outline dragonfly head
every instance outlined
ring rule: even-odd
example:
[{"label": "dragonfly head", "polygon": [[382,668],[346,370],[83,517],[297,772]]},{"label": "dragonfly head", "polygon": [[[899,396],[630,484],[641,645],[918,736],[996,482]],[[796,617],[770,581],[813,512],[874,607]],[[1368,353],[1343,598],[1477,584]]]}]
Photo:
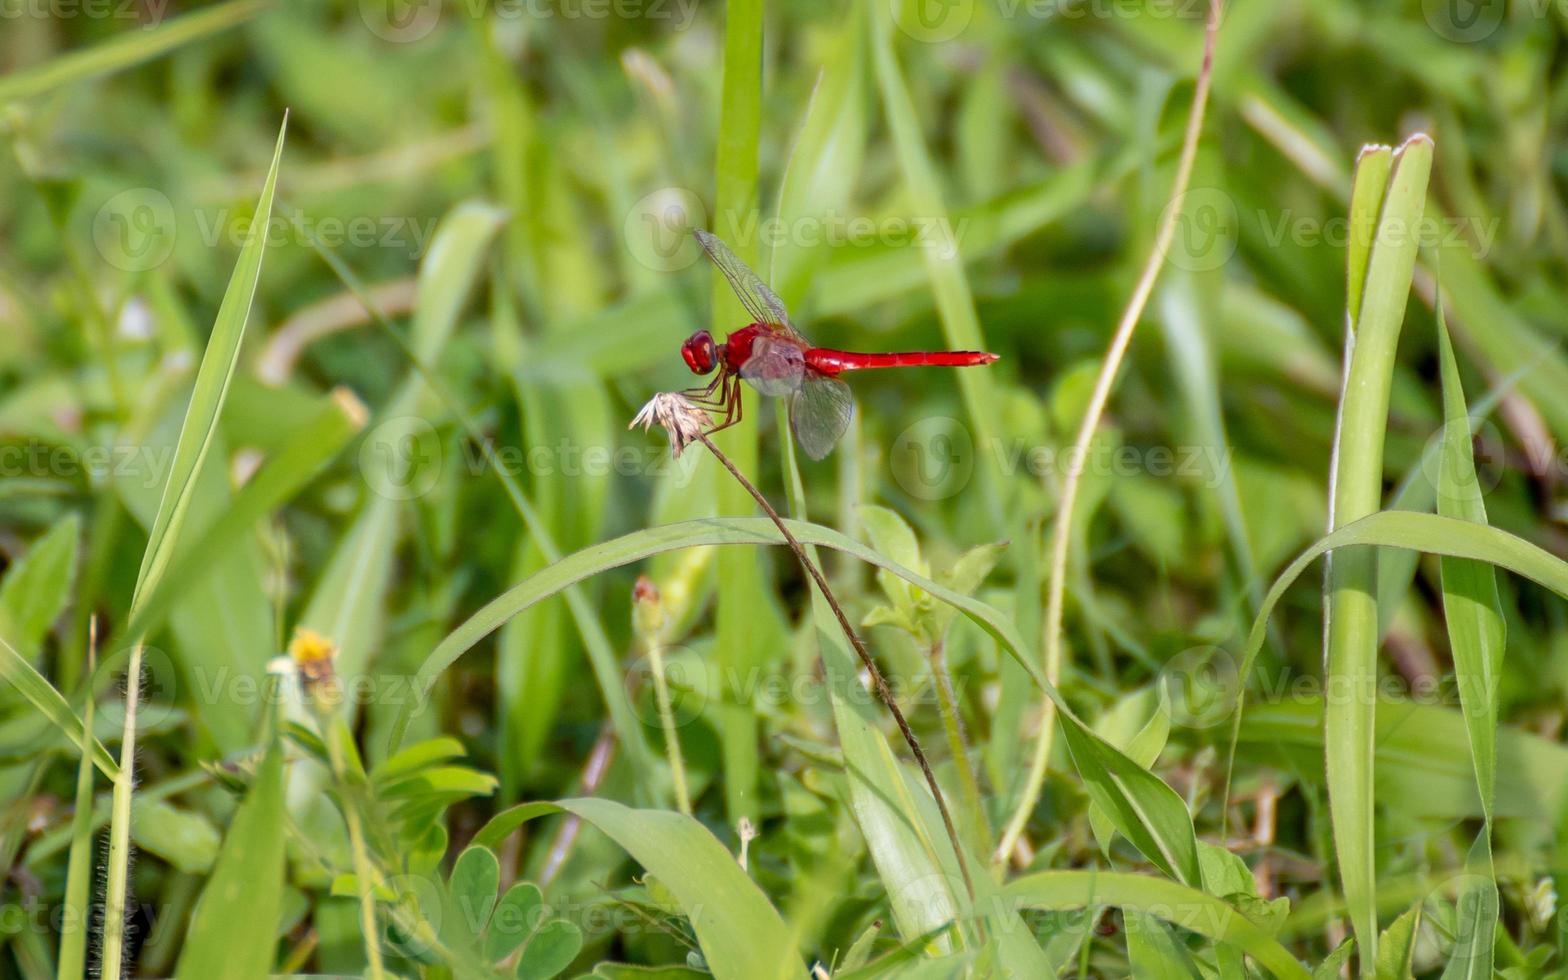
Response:
[{"label": "dragonfly head", "polygon": [[693,373],[703,375],[710,373],[716,366],[718,359],[718,351],[711,334],[706,330],[699,330],[691,335],[682,345],[681,352],[684,360]]}]

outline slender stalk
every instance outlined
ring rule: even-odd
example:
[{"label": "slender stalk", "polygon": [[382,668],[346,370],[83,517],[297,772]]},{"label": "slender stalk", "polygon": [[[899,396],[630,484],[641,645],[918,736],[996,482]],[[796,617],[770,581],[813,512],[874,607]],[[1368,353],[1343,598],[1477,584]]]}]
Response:
[{"label": "slender stalk", "polygon": [[[57,972],[58,980],[74,980],[86,973],[86,942],[90,927],[91,867],[94,836],[92,827],[93,795],[93,719],[94,699],[89,695],[83,706],[83,728],[70,843],[65,904],[66,919],[62,922]],[[96,615],[88,615],[87,674],[91,676],[96,667],[98,632]]]},{"label": "slender stalk", "polygon": [[[1069,460],[1086,460],[1089,446],[1103,416],[1114,383],[1170,249],[1181,209],[1178,203],[1190,183],[1211,86],[1214,52],[1224,0],[1211,0],[1205,29],[1203,54],[1170,201],[1157,230],[1155,242],[1115,332],[1082,421]],[[1044,669],[1051,686],[1058,684],[1062,659],[1062,630],[1065,581],[1072,526],[1082,474],[1082,463],[1068,468],[1054,525],[1046,617],[1043,629]],[[1002,836],[993,860],[995,864],[1005,863],[1020,839],[1042,791],[1056,720],[1055,702],[1046,697],[1024,792]]]},{"label": "slender stalk", "polygon": [[121,975],[125,953],[126,902],[130,856],[130,830],[136,742],[136,717],[139,695],[143,648],[139,641],[132,650],[128,672],[120,768],[115,780],[112,801],[101,976],[106,980],[117,980]]},{"label": "slender stalk", "polygon": [[674,717],[665,670],[662,645],[657,638],[650,638],[647,646],[648,656],[653,678],[658,709],[678,808],[681,813],[690,816],[692,811],[682,752]]},{"label": "slender stalk", "polygon": [[322,723],[331,766],[339,787],[356,875],[361,924],[367,961],[367,975],[374,980],[383,980],[386,974],[379,942],[373,888],[377,879],[369,854],[359,813],[359,796],[351,786],[343,741],[351,736],[332,711],[318,704],[318,717]]},{"label": "slender stalk", "polygon": [[757,489],[713,443],[705,432],[698,431],[694,435],[732,475],[751,496],[775,525],[834,613],[843,632],[871,677],[875,691],[892,715],[921,770],[939,810],[969,896],[972,902],[975,895],[972,878],[964,858],[964,852],[944,796],[918,739],[898,705],[883,675],[844,612],[821,572],[809,558],[804,548],[789,530],[780,515]]}]

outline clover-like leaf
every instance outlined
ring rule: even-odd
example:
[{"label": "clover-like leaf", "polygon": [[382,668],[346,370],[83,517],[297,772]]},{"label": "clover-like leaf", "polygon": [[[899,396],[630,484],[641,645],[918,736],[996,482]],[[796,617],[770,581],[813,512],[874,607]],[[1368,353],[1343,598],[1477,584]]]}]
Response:
[{"label": "clover-like leaf", "polygon": [[580,929],[568,920],[557,919],[542,924],[529,940],[518,963],[515,975],[519,980],[550,980],[566,969],[582,949],[583,939]]},{"label": "clover-like leaf", "polygon": [[501,899],[492,915],[484,946],[484,957],[491,962],[503,961],[528,940],[539,921],[543,898],[542,892],[534,883],[520,882],[508,889]]},{"label": "clover-like leaf", "polygon": [[489,849],[481,846],[471,846],[462,852],[456,862],[448,882],[448,908],[446,924],[454,940],[469,943],[475,943],[488,924],[495,906],[500,871],[498,859]]}]

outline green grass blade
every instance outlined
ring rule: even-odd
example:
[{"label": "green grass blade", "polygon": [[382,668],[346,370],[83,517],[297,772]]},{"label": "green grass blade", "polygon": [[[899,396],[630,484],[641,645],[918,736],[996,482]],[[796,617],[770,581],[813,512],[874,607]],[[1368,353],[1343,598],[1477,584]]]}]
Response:
[{"label": "green grass blade", "polygon": [[1421,923],[1423,905],[1418,903],[1398,917],[1381,935],[1376,970],[1378,980],[1407,980],[1412,974],[1412,968],[1418,930]]},{"label": "green grass blade", "polygon": [[[1347,301],[1347,368],[1335,447],[1330,526],[1336,529],[1378,510],[1381,502],[1383,447],[1395,355],[1417,255],[1416,229],[1423,213],[1433,153],[1431,141],[1424,136],[1411,139],[1397,152],[1368,255],[1360,302]],[[1329,801],[1341,881],[1359,949],[1363,976],[1373,971],[1378,933],[1374,833],[1373,737],[1375,701],[1354,695],[1330,701],[1325,717]],[[1325,627],[1325,671],[1330,690],[1372,691],[1377,671],[1378,627],[1375,554],[1364,550],[1334,557],[1328,568],[1329,591]],[[1366,156],[1372,173],[1360,183],[1375,190],[1381,166],[1381,153]],[[1348,277],[1353,286],[1360,276],[1353,264]],[[1350,262],[1358,261],[1358,250],[1351,249]]]},{"label": "green grass blade", "polygon": [[[725,6],[723,72],[715,170],[715,216],[713,228],[751,268],[762,268],[756,236],[743,234],[758,213],[758,179],[762,109],[763,0],[734,0]],[[718,590],[716,610],[717,658],[727,677],[740,677],[762,666],[769,644],[757,635],[759,627],[769,621],[758,555],[728,548],[718,555],[717,576],[726,586]],[[718,706],[717,721],[722,747],[726,814],[732,823],[744,816],[756,821],[760,813],[757,789],[760,772],[757,716],[752,706],[726,699]],[[757,474],[759,466],[758,430],[755,424],[742,424],[719,434],[717,443],[742,473]],[[728,333],[749,321],[722,276],[712,275],[712,329],[717,334]],[[712,468],[719,514],[751,514],[756,506],[748,494],[719,467]],[[757,395],[743,385],[744,414],[753,420],[761,416]]]},{"label": "green grass blade", "polygon": [[[781,179],[776,216],[782,227],[802,227],[807,219],[827,220],[846,211],[862,168],[868,122],[865,109],[864,32],[866,9],[854,4],[845,15],[846,24],[819,76]],[[777,294],[795,309],[808,294],[816,274],[828,258],[829,249],[819,242],[808,244],[791,235],[775,244],[771,257],[771,284]]]},{"label": "green grass blade", "polygon": [[1454,943],[1442,974],[1442,980],[1490,980],[1494,975],[1494,960],[1500,903],[1489,837],[1490,821],[1473,845],[1467,861],[1468,872],[1458,877],[1457,884]]},{"label": "green grass blade", "polygon": [[247,21],[272,5],[270,0],[232,0],[225,4],[185,16],[153,29],[130,30],[85,50],[65,54],[35,67],[0,78],[0,104],[39,95],[65,85],[123,70]]},{"label": "green grass blade", "polygon": [[56,975],[59,980],[75,980],[86,975],[86,947],[89,931],[91,890],[94,879],[93,844],[93,788],[92,743],[85,733],[92,730],[94,699],[89,696],[84,706],[84,734],[78,743],[81,751],[78,767],[67,867],[67,879]]},{"label": "green grass blade", "polygon": [[[267,242],[267,234],[251,234],[237,260],[203,357],[134,589],[131,605],[133,618],[145,596],[155,589],[175,550],[180,531],[217,426],[245,332]],[[135,747],[136,706],[141,664],[141,637],[132,636],[120,769],[114,784],[103,951],[104,977],[117,980],[123,967],[125,918]],[[273,157],[256,210],[256,229],[268,228],[287,127],[286,117],[279,131]]]},{"label": "green grass blade", "polygon": [[282,905],[285,867],[284,842],[286,823],[283,786],[283,744],[274,736],[245,798],[235,813],[216,862],[192,916],[175,976],[181,980],[203,980],[207,978],[264,976],[272,970],[277,928]]},{"label": "green grass blade", "polygon": [[1371,145],[1363,148],[1356,165],[1349,207],[1349,224],[1347,266],[1347,324],[1353,333],[1359,320],[1373,245],[1393,166],[1393,150],[1388,146]]},{"label": "green grass blade", "polygon": [[[83,743],[84,725],[65,699],[33,665],[27,658],[0,637],[0,676],[10,683],[42,714],[75,744]],[[93,738],[92,761],[107,778],[115,779],[120,767],[101,742]]]},{"label": "green grass blade", "polygon": [[[1440,560],[1444,610],[1462,707],[1470,733],[1472,757],[1479,791],[1489,826],[1495,786],[1497,702],[1507,636],[1493,568],[1483,564],[1449,557]],[[1472,434],[1454,354],[1440,308],[1438,324],[1445,425],[1437,501],[1438,514],[1484,525],[1489,522],[1473,459]]]},{"label": "green grass blade", "polygon": [[1034,909],[1061,911],[1111,906],[1155,916],[1217,942],[1229,944],[1247,953],[1277,977],[1304,980],[1311,975],[1284,947],[1234,907],[1195,888],[1147,875],[1093,871],[1048,871],[1023,876],[1005,885],[1002,895]]},{"label": "green grass blade", "polygon": [[[947,347],[959,350],[986,350],[986,346],[953,224],[949,221],[935,166],[925,145],[917,114],[893,47],[894,30],[891,11],[880,8],[873,19],[872,42],[873,59],[883,105],[913,213],[938,227],[935,241],[919,249],[936,304]],[[995,415],[993,400],[994,383],[982,370],[963,370],[957,378],[976,444],[989,446]],[[979,468],[985,493],[996,493],[995,475],[988,466]]]},{"label": "green grass blade", "polygon": [[762,980],[799,977],[805,973],[787,926],[759,888],[709,830],[696,820],[670,811],[638,810],[604,799],[573,799],[550,803],[528,803],[500,813],[477,834],[473,844],[495,849],[520,825],[537,817],[564,812],[576,815],[611,838],[674,894],[690,920],[708,967],[718,980]]},{"label": "green grass blade", "polygon": [[[1484,821],[1468,861],[1477,873],[1467,876],[1458,900],[1459,938],[1443,977],[1491,977],[1499,898],[1490,842],[1496,782],[1496,735],[1499,722],[1497,702],[1502,676],[1506,631],[1494,570],[1484,563],[1446,557],[1440,561],[1444,613]],[[1486,526],[1487,511],[1475,468],[1471,430],[1456,360],[1439,299],[1438,306],[1438,333],[1445,424],[1437,500],[1438,514]]]},{"label": "green grass blade", "polygon": [[[222,301],[199,368],[170,469],[137,576],[132,602],[133,610],[158,583],[174,554],[181,528],[195,490],[197,476],[216,437],[218,421],[238,359],[260,274],[268,236],[259,233],[247,236]],[[286,117],[279,133],[272,162],[256,208],[256,229],[265,228],[270,220],[287,124]]]}]

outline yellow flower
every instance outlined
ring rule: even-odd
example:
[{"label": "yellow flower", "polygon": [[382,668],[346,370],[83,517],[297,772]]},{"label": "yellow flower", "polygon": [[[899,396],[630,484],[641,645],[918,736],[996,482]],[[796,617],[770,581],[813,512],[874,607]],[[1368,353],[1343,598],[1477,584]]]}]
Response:
[{"label": "yellow flower", "polygon": [[330,639],[306,627],[298,627],[289,645],[289,653],[307,686],[315,685],[332,679],[334,675],[333,663],[339,648]]}]

